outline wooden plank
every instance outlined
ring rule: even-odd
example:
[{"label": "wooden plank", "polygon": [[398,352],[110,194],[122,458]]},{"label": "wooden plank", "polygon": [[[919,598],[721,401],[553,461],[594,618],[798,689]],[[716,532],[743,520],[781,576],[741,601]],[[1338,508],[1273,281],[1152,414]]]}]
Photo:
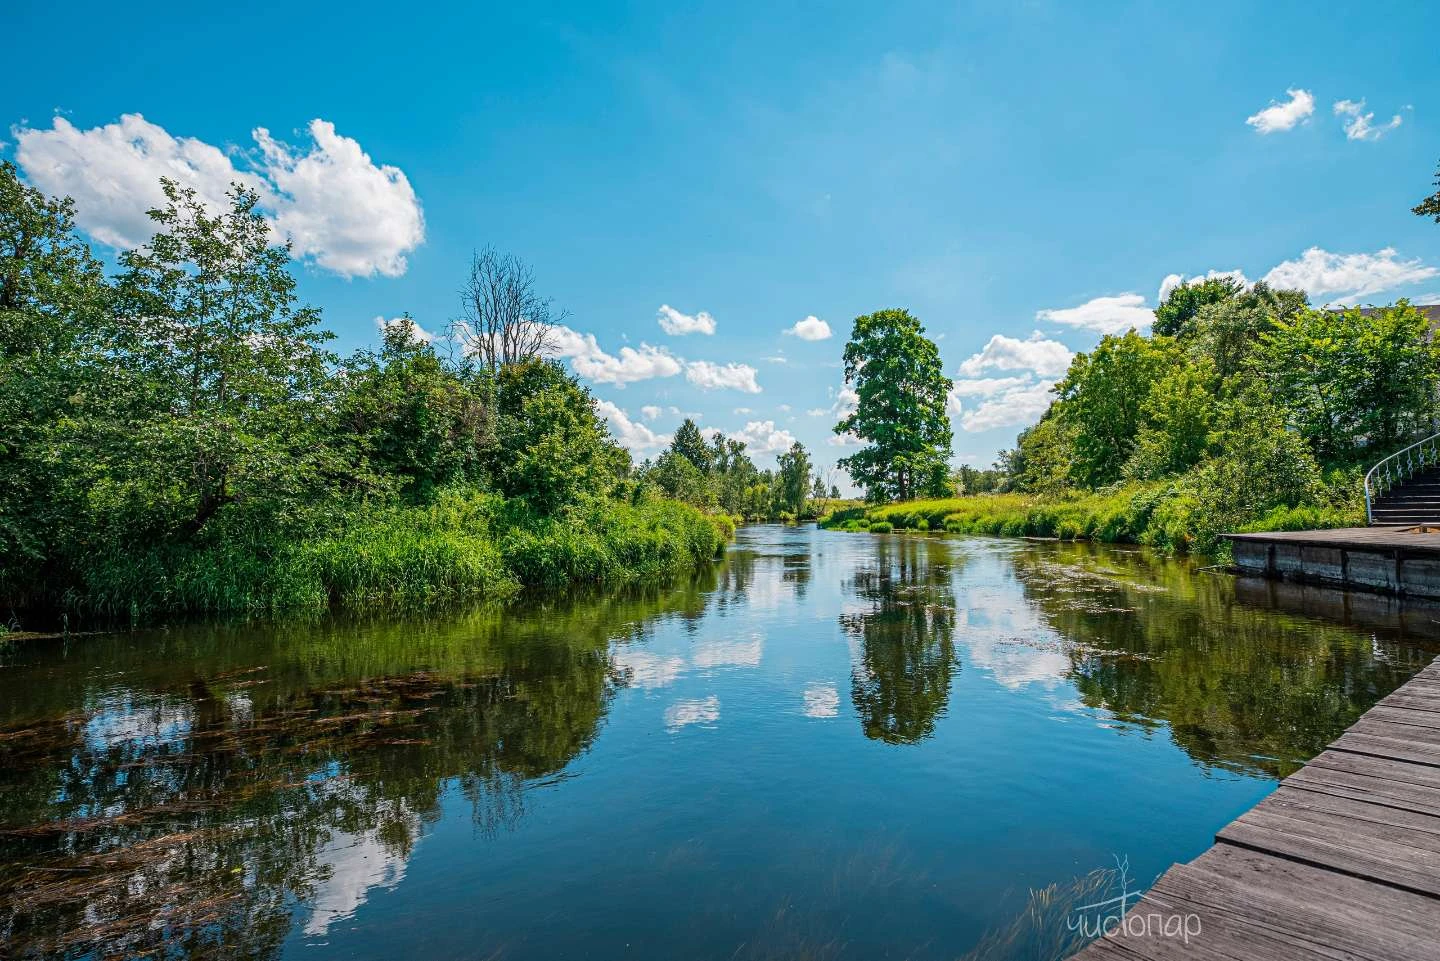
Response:
[{"label": "wooden plank", "polygon": [[[1220,831],[1215,845],[1190,864],[1173,866],[1126,915],[1135,922],[1080,951],[1082,961],[1404,961],[1440,957],[1440,662],[1440,657],[1370,710],[1328,748],[1247,813]],[[1199,919],[1200,933],[1187,939],[1167,936],[1176,927],[1177,918]]]},{"label": "wooden plank", "polygon": [[1364,836],[1320,827],[1315,824],[1256,810],[1224,828],[1218,836],[1219,840],[1275,855],[1299,860],[1345,874],[1440,898],[1440,853],[1419,851],[1411,844],[1368,833]]},{"label": "wooden plank", "polygon": [[1310,772],[1334,770],[1402,783],[1440,789],[1440,771],[1428,766],[1338,751],[1326,751],[1311,761],[1302,771]]},{"label": "wooden plank", "polygon": [[1307,791],[1291,787],[1288,781],[1239,820],[1243,820],[1252,813],[1266,812],[1337,830],[1349,829],[1350,834],[1362,834],[1368,837],[1383,837],[1403,843],[1407,841],[1424,850],[1431,850],[1440,856],[1440,819],[1431,814],[1321,792]]},{"label": "wooden plank", "polygon": [[[1398,739],[1421,745],[1440,745],[1440,727],[1434,727],[1404,724],[1386,717],[1378,718],[1367,714],[1350,727],[1346,733],[1359,734]],[[1429,712],[1430,716],[1440,717],[1436,712]],[[1424,714],[1427,712],[1408,712],[1412,714]]]},{"label": "wooden plank", "polygon": [[1440,730],[1440,712],[1415,710],[1401,707],[1392,707],[1382,704],[1377,704],[1364,715],[1362,720],[1384,721],[1400,725],[1424,727]]},{"label": "wooden plank", "polygon": [[1409,693],[1403,688],[1381,700],[1378,704],[1388,707],[1417,711],[1440,712],[1440,698],[1429,697],[1422,695]]},{"label": "wooden plank", "polygon": [[1288,788],[1326,794],[1334,797],[1347,798],[1391,806],[1440,818],[1440,788],[1423,786],[1366,775],[1319,767],[1306,767],[1286,780],[1285,784]]},{"label": "wooden plank", "polygon": [[[1374,919],[1401,938],[1440,942],[1440,903],[1423,895],[1391,888],[1287,859],[1275,857],[1226,844],[1218,844],[1194,860],[1187,868],[1205,872],[1209,883],[1232,888],[1257,898],[1274,897],[1288,899],[1303,914],[1319,914],[1362,929],[1364,918]],[[1302,924],[1321,924],[1326,922],[1313,917],[1301,917]],[[1417,952],[1410,957],[1431,956],[1440,957],[1440,952]]]},{"label": "wooden plank", "polygon": [[1366,734],[1353,734],[1347,732],[1330,745],[1331,749],[1386,758],[1418,764],[1440,766],[1440,747],[1419,744],[1400,738],[1374,736]]}]

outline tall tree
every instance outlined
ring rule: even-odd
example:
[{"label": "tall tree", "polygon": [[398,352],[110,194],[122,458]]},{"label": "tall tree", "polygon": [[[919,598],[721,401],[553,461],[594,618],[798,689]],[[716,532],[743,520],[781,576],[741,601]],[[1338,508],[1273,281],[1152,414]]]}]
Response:
[{"label": "tall tree", "polygon": [[1431,430],[1437,413],[1436,399],[1440,384],[1440,347],[1431,338],[1427,318],[1403,299],[1395,305],[1367,314],[1356,308],[1344,311],[1308,310],[1265,335],[1257,353],[1256,368],[1295,428],[1309,441],[1321,466],[1336,466],[1386,453],[1422,430]]},{"label": "tall tree", "polygon": [[238,184],[230,190],[231,208],[212,214],[193,190],[164,179],[165,206],[149,213],[160,230],[145,247],[122,255],[117,294],[119,312],[117,350],[131,385],[109,439],[129,479],[162,500],[154,506],[170,513],[188,534],[198,532],[222,507],[241,500],[276,507],[311,490],[325,470],[320,463],[331,451],[315,437],[319,412],[325,410],[332,357],[322,346],[332,335],[318,328],[319,311],[297,304],[288,248],[273,245],[271,228],[258,208],[258,194]]},{"label": "tall tree", "polygon": [[833,428],[836,434],[854,434],[868,445],[840,462],[866,491],[868,500],[909,499],[919,495],[943,496],[948,489],[947,464],[953,437],[946,407],[952,382],[945,377],[937,346],[925,336],[922,324],[905,309],[888,309],[857,318],[843,355],[846,384],[852,385],[859,398],[856,410]]},{"label": "tall tree", "polygon": [[41,583],[46,577],[44,562],[55,554],[56,541],[63,529],[81,522],[73,499],[84,494],[84,485],[72,485],[57,467],[55,440],[95,394],[105,394],[93,372],[105,359],[109,290],[99,263],[75,233],[71,200],[52,199],[22,182],[13,163],[0,162],[0,593],[14,599],[19,582]]},{"label": "tall tree", "polygon": [[712,468],[712,453],[698,427],[692,419],[686,418],[676,432],[672,441],[671,450],[684,457],[702,474],[708,474]]},{"label": "tall tree", "polygon": [[796,441],[788,451],[778,455],[780,496],[783,510],[798,517],[802,513],[809,487],[811,466],[809,454],[800,442]]}]

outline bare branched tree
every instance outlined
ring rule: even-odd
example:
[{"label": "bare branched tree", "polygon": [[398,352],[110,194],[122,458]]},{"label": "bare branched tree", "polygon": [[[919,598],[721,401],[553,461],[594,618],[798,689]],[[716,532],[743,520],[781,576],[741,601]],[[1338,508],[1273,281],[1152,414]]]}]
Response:
[{"label": "bare branched tree", "polygon": [[501,255],[491,247],[474,255],[466,282],[461,291],[462,316],[454,322],[454,335],[464,350],[490,369],[540,356],[554,346],[555,327],[568,317],[568,312],[553,313],[552,302],[536,293],[532,268],[511,254]]}]

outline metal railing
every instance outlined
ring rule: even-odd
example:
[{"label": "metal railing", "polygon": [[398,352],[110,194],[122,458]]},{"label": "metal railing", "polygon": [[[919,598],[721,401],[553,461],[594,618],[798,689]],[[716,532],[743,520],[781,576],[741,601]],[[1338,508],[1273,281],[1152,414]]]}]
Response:
[{"label": "metal railing", "polygon": [[1373,501],[1387,492],[1395,485],[1412,477],[1420,470],[1440,464],[1440,434],[1433,434],[1381,460],[1368,471],[1364,478],[1367,524],[1373,523]]}]

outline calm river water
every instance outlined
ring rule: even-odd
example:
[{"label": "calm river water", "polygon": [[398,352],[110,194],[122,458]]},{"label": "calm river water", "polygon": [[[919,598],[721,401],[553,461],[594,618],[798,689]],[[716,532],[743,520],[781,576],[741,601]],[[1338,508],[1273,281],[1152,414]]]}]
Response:
[{"label": "calm river water", "polygon": [[1066,915],[1076,904],[1143,888],[1173,862],[1195,857],[1220,829],[1438,652],[1434,612],[1398,614],[1385,600],[1245,582],[1135,550],[992,539],[856,534],[770,526],[743,528],[724,565],[683,587],[426,619],[181,629],[0,643],[0,932],[13,956],[128,954],[313,958],[1045,958],[1069,948]]}]

